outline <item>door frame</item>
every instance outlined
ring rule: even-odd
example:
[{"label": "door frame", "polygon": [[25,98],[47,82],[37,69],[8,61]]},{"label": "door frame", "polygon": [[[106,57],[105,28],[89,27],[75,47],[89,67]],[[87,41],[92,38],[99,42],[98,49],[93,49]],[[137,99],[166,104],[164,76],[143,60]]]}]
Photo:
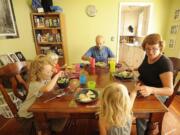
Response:
[{"label": "door frame", "polygon": [[150,7],[149,16],[149,20],[147,34],[148,34],[152,33],[152,29],[150,28],[154,25],[152,25],[152,20],[154,19],[152,19],[153,3],[151,2],[121,2],[119,3],[118,16],[118,30],[117,41],[117,45],[116,49],[117,48],[116,52],[117,56],[117,62],[119,62],[119,57],[120,41],[119,43],[120,39],[120,36],[121,16],[122,7],[125,6],[137,6],[141,7],[144,6],[148,6]]}]

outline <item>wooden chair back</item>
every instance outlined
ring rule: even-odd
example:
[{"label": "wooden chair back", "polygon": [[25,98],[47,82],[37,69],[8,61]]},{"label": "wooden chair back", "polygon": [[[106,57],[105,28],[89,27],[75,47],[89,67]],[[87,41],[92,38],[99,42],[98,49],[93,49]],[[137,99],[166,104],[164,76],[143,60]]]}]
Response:
[{"label": "wooden chair back", "polygon": [[[9,81],[11,86],[10,86],[12,89],[16,97],[17,97],[24,101],[28,92],[28,85],[22,77],[21,74],[22,73],[26,71],[27,73],[28,69],[28,63],[26,62],[19,62],[15,63],[12,63],[2,67],[1,69],[0,67],[0,83],[3,84],[3,80],[5,79]],[[26,94],[22,95],[18,90],[18,85],[21,85],[24,89]]]},{"label": "wooden chair back", "polygon": [[3,117],[0,113],[0,134],[3,135],[9,135],[7,134],[14,135],[36,135],[36,127],[35,127],[33,119],[26,119],[26,121],[22,120],[21,121],[21,117],[20,119],[18,115],[18,110],[16,106],[13,102],[8,94],[7,90],[4,88],[2,84],[0,84],[0,91],[2,94],[4,98],[4,99],[11,111],[14,116],[14,118],[7,118]]},{"label": "wooden chair back", "polygon": [[180,59],[175,57],[169,57],[169,58],[171,61],[173,65],[173,82],[175,83],[176,76],[178,75],[178,72],[180,72]]},{"label": "wooden chair back", "polygon": [[176,95],[176,94],[179,89],[180,85],[180,81],[179,79],[174,88],[173,96],[172,94],[166,101],[165,104],[168,108],[170,106],[173,100]]},{"label": "wooden chair back", "polygon": [[8,94],[7,90],[4,88],[2,84],[0,84],[0,90],[4,98],[4,99],[9,107],[14,116],[14,117],[18,117],[18,111],[16,106],[13,102],[12,100]]}]

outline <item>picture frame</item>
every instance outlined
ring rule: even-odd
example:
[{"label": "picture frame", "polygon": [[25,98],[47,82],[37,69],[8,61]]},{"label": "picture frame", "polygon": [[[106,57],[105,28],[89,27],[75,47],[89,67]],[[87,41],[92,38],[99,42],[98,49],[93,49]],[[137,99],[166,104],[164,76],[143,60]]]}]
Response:
[{"label": "picture frame", "polygon": [[2,66],[9,64],[13,62],[11,58],[10,59],[9,55],[5,54],[1,55],[0,56],[0,61],[1,65],[4,65]]},{"label": "picture frame", "polygon": [[169,40],[169,44],[168,44],[170,49],[171,49],[175,48],[176,40],[172,38]]},{"label": "picture frame", "polygon": [[0,0],[0,4],[1,6],[0,10],[1,14],[0,15],[0,20],[3,20],[1,21],[0,22],[0,39],[11,38],[18,38],[19,36],[17,28],[16,21],[13,8],[12,1],[13,0]]},{"label": "picture frame", "polygon": [[20,52],[15,52],[16,55],[20,61],[26,61],[26,59],[22,53],[23,52],[18,51]]},{"label": "picture frame", "polygon": [[180,9],[176,9],[174,13],[174,20],[179,20],[180,18]]},{"label": "picture frame", "polygon": [[171,26],[170,33],[173,34],[177,34],[179,30],[180,24],[175,24]]},{"label": "picture frame", "polygon": [[18,62],[20,61],[16,55],[12,53],[10,54],[8,54],[10,58],[13,63]]}]

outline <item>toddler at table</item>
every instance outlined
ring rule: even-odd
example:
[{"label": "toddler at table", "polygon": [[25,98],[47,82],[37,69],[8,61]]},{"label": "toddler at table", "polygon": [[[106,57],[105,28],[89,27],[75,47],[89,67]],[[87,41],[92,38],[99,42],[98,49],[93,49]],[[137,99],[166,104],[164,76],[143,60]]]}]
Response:
[{"label": "toddler at table", "polygon": [[58,63],[59,57],[56,53],[52,52],[48,52],[47,55],[47,57],[51,59],[54,63],[54,73],[58,73],[61,69],[60,65]]},{"label": "toddler at table", "polygon": [[[32,118],[33,117],[33,113],[32,112],[28,112],[29,107],[35,102],[35,100],[45,92],[47,92],[52,91],[55,86],[58,79],[60,77],[63,75],[63,71],[59,72],[52,78],[53,72],[53,68],[54,64],[51,59],[50,59],[44,55],[39,55],[31,64],[29,76],[29,89],[28,94],[24,102],[22,103],[18,112],[18,114],[21,118],[28,119]],[[61,128],[63,124],[64,126],[66,122],[66,119],[57,119],[54,125],[52,121],[51,127],[52,125],[52,130],[57,130],[53,127],[57,127],[57,124],[61,126]]]}]

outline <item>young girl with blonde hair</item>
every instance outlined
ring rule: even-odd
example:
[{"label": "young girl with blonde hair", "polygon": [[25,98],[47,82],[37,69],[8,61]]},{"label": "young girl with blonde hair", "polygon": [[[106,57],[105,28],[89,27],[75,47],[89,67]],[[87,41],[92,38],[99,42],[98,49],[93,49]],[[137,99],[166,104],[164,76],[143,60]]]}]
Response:
[{"label": "young girl with blonde hair", "polygon": [[100,106],[99,119],[99,121],[100,135],[130,135],[131,128],[132,114],[132,108],[136,95],[136,90],[133,90],[129,96],[127,88],[124,85],[116,83],[112,83],[114,84],[111,84],[105,88],[102,94]]},{"label": "young girl with blonde hair", "polygon": [[29,75],[29,89],[28,94],[25,100],[20,107],[19,112],[19,116],[22,117],[26,118],[30,118],[33,116],[32,113],[27,111],[29,107],[33,104],[37,97],[39,97],[43,92],[47,92],[53,90],[53,89],[56,84],[57,79],[62,75],[62,72],[57,73],[51,80],[51,78],[53,74],[53,69],[54,63],[49,58],[44,55],[40,55],[35,58],[35,59],[31,64]]},{"label": "young girl with blonde hair", "polygon": [[[63,75],[63,71],[59,72],[58,73],[53,76],[54,72],[53,74],[53,72],[54,64],[51,59],[44,55],[40,55],[35,58],[35,59],[31,64],[29,76],[29,89],[28,94],[24,102],[22,103],[18,112],[19,117],[26,119],[32,118],[33,116],[32,112],[28,112],[29,107],[35,102],[35,100],[45,92],[47,92],[52,91],[55,86],[58,79],[60,77]],[[56,127],[62,127],[65,125],[66,121],[66,119],[59,119],[55,120],[52,120],[51,125],[52,130],[54,131],[58,131],[58,128]],[[52,79],[52,75],[53,77]]]}]

